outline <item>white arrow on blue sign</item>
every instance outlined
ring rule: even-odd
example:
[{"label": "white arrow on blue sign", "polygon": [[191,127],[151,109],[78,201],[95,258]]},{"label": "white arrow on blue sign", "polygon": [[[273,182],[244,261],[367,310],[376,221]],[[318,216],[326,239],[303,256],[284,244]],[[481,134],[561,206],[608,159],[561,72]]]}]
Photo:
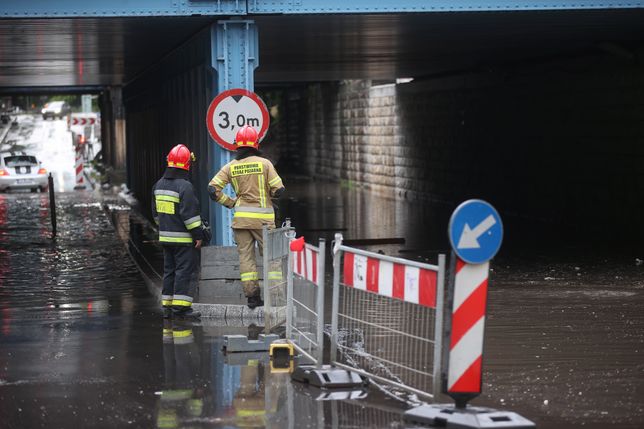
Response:
[{"label": "white arrow on blue sign", "polygon": [[488,203],[482,200],[474,199],[464,202],[456,208],[451,217],[448,229],[448,233],[451,245],[457,256],[467,263],[478,264],[486,262],[493,258],[499,250],[503,236],[503,228],[501,219],[497,211]]}]

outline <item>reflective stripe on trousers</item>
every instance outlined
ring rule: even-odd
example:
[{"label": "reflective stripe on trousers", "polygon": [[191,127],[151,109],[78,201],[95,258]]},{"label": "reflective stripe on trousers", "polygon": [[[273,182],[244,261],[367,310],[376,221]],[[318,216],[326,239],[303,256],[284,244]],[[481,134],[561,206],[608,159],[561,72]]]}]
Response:
[{"label": "reflective stripe on trousers", "polygon": [[269,271],[268,274],[268,279],[271,280],[282,280],[282,272],[280,271]]},{"label": "reflective stripe on trousers", "polygon": [[241,273],[240,278],[241,281],[249,281],[258,280],[258,272],[243,272],[245,273]]}]

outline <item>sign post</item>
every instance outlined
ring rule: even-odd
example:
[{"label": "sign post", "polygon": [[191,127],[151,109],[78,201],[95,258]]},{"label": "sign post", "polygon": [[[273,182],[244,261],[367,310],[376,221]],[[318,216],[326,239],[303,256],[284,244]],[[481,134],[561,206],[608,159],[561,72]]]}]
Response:
[{"label": "sign post", "polygon": [[424,405],[405,412],[404,419],[410,422],[456,428],[484,428],[531,429],[536,427],[534,423],[513,412],[500,411],[489,408],[468,406],[467,402],[481,394],[482,388],[482,360],[489,271],[489,262],[496,254],[500,248],[503,237],[502,221],[497,211],[488,203],[482,200],[473,199],[464,202],[456,208],[450,219],[448,230],[452,253],[448,290],[444,338],[444,354],[443,392],[455,400],[455,405]]},{"label": "sign post", "polygon": [[501,219],[497,211],[487,202],[480,200],[468,200],[460,205],[452,214],[448,229],[448,233],[452,249],[451,271],[448,294],[449,316],[446,333],[447,373],[443,391],[455,400],[457,408],[465,408],[467,402],[481,393],[482,377],[482,360],[489,268],[489,260],[493,258],[499,250],[503,236],[503,229]]},{"label": "sign post", "polygon": [[260,141],[264,138],[268,129],[270,118],[268,110],[264,102],[257,94],[242,88],[235,88],[223,92],[213,99],[208,109],[206,122],[210,136],[222,147],[230,151],[235,151],[234,139],[238,130],[247,125],[257,130]]},{"label": "sign post", "polygon": [[83,94],[81,96],[82,112],[85,113],[91,113],[92,111],[92,95],[90,94]]},{"label": "sign post", "polygon": [[[257,27],[254,21],[233,18],[225,20],[220,20],[212,24],[210,30],[211,67],[215,70],[209,91],[210,97],[214,97],[231,89],[241,88],[250,92],[254,87],[254,71],[259,65],[259,36]],[[234,242],[231,228],[232,220],[232,211],[212,201],[209,201],[209,215],[210,223],[213,233],[213,244],[221,246],[234,246]],[[207,156],[208,169],[203,169],[200,173],[200,179],[202,183],[207,183],[220,168],[231,160],[231,152],[223,148],[219,142],[215,144],[209,144]],[[230,136],[226,137],[225,127],[232,133],[236,133],[238,115],[234,115],[232,111],[225,108],[225,102],[217,112],[212,112],[211,122],[213,130],[227,143],[231,143]],[[248,114],[244,119],[251,119],[251,127],[259,117]],[[224,111],[228,113],[228,126],[225,120],[225,115],[218,116]],[[215,118],[220,126],[213,123]],[[241,104],[245,104],[247,100],[243,100]],[[213,140],[212,133],[208,132]]]}]

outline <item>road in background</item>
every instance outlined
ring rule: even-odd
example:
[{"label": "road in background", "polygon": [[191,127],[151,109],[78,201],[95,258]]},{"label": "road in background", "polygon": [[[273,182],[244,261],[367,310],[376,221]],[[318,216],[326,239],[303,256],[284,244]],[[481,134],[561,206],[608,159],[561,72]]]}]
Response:
[{"label": "road in background", "polygon": [[[41,115],[33,114],[22,114],[16,116],[17,125],[11,126],[0,148],[0,152],[5,151],[23,151],[36,156],[44,168],[53,174],[56,192],[66,192],[73,191],[75,184],[75,154],[71,131],[82,132],[82,127],[78,126],[68,131],[67,119],[50,119],[44,120]],[[100,148],[95,144],[93,149],[96,154]]]}]

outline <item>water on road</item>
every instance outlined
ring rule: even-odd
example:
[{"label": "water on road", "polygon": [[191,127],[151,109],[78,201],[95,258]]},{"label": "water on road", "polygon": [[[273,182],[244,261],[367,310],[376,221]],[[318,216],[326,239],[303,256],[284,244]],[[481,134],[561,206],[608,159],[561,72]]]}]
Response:
[{"label": "water on road", "polygon": [[[484,360],[483,393],[474,403],[517,412],[537,423],[539,428],[597,428],[635,429],[644,427],[644,254],[637,246],[611,242],[588,242],[574,234],[549,231],[548,225],[536,225],[517,219],[508,219],[502,251],[491,264]],[[341,231],[345,239],[361,243],[358,247],[399,257],[436,263],[437,253],[449,253],[447,226],[453,205],[439,203],[427,204],[379,197],[356,188],[350,183],[328,184],[299,179],[288,182],[289,198],[281,204],[282,215],[291,217],[298,232],[314,243],[320,236],[332,241],[334,232]]]},{"label": "water on road", "polygon": [[[220,326],[213,323],[163,322],[158,306],[106,215],[103,206],[115,202],[87,192],[58,194],[59,233],[55,241],[50,238],[46,201],[43,196],[21,193],[0,195],[0,412],[3,428],[58,427],[357,427],[368,421],[372,426],[389,427],[391,422],[400,421],[398,403],[390,404],[391,410],[381,408],[389,401],[379,398],[379,408],[360,401],[316,401],[316,397],[327,397],[323,391],[291,384],[288,373],[270,369],[266,353],[227,355],[222,354],[223,334],[257,335],[262,328],[254,326]],[[364,398],[367,392],[337,392],[340,397]]]},{"label": "water on road", "polygon": [[[285,428],[404,427],[400,414],[405,405],[373,390],[326,392],[291,383],[287,373],[271,367],[265,354],[225,355],[221,350],[224,334],[257,335],[262,328],[240,324],[163,322],[158,306],[124,243],[134,236],[142,243],[151,240],[142,235],[138,214],[108,216],[105,210],[128,212],[115,197],[86,191],[57,194],[58,236],[52,240],[48,198],[42,194],[18,193],[0,194],[0,427],[13,428],[52,427],[274,427]],[[644,264],[638,250],[601,243],[590,246],[571,237],[527,246],[519,237],[523,229],[509,223],[504,248],[492,264],[485,346],[483,393],[476,403],[515,411],[536,422],[540,428],[601,428],[634,429],[644,427]],[[362,247],[396,256],[434,262],[438,253],[447,251],[446,226],[452,206],[437,204],[416,204],[379,197],[355,188],[350,183],[332,184],[289,180],[287,197],[281,205],[281,215],[291,217],[298,232],[312,242],[324,235],[329,241],[337,230],[343,232],[347,240],[362,240]],[[45,161],[63,157],[46,168],[70,163],[71,152],[54,144],[42,144],[47,126],[64,141],[67,132],[62,121],[34,125],[21,141]],[[73,176],[59,169],[60,190],[73,188]],[[140,256],[158,257],[158,251],[141,251],[135,259],[140,266]],[[115,233],[111,218],[127,224]],[[151,261],[150,270],[158,270],[158,261]]]}]

